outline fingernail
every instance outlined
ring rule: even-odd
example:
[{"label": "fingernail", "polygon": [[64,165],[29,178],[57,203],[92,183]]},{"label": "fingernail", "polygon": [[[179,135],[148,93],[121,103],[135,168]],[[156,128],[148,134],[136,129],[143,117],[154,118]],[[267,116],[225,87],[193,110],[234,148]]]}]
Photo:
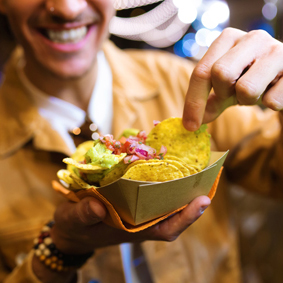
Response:
[{"label": "fingernail", "polygon": [[200,214],[202,215],[208,206],[202,206],[200,209]]}]

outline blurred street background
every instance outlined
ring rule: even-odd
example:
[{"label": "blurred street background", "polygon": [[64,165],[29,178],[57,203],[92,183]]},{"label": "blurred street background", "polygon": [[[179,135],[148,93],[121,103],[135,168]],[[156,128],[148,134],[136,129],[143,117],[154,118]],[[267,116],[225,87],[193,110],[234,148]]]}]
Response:
[{"label": "blurred street background", "polygon": [[[279,40],[283,39],[282,0],[153,0],[113,0],[117,14],[110,26],[111,38],[120,48],[142,48],[163,49],[196,62],[201,58],[213,41],[225,27],[232,27],[247,31],[255,29],[264,29],[271,35]],[[241,259],[243,270],[243,283],[283,283],[283,225],[278,225],[283,217],[283,201],[255,195],[245,191],[241,188],[235,187],[230,190],[231,207],[234,207],[234,217],[239,229],[239,240],[241,248]],[[4,18],[0,15],[0,72],[15,43]]]}]

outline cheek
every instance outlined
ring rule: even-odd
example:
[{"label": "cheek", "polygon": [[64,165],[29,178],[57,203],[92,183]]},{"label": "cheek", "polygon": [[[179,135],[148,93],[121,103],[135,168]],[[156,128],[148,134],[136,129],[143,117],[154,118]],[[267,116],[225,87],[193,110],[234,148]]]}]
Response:
[{"label": "cheek", "polygon": [[32,15],[37,9],[36,3],[32,3],[37,1],[15,0],[9,0],[11,1],[7,1],[6,10],[5,8],[5,13],[9,21],[11,28],[15,34],[17,38],[22,37],[24,32],[27,28],[29,20],[32,16]]},{"label": "cheek", "polygon": [[26,0],[8,0],[4,2],[5,12],[7,15],[8,16],[20,18],[24,17],[28,15],[33,15],[31,14],[36,13],[37,10],[40,5],[41,0],[30,0],[32,1]]},{"label": "cheek", "polygon": [[113,0],[105,0],[107,1],[102,1],[104,5],[104,10],[107,11],[108,17],[110,17],[111,19],[112,15],[113,17],[116,11],[114,8]]},{"label": "cheek", "polygon": [[114,5],[113,4],[114,0],[89,0],[89,4],[91,5],[93,9],[99,12],[103,18],[107,19],[109,21],[115,13]]}]

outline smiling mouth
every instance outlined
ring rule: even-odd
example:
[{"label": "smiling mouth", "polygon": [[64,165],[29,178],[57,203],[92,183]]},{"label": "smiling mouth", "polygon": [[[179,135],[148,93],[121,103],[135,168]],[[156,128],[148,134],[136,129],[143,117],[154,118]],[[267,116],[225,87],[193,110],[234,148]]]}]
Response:
[{"label": "smiling mouth", "polygon": [[40,30],[41,34],[42,34],[51,41],[55,43],[65,44],[72,43],[76,43],[82,40],[86,36],[88,31],[88,27],[86,26],[82,26],[82,27],[65,30],[56,30],[48,29]]}]

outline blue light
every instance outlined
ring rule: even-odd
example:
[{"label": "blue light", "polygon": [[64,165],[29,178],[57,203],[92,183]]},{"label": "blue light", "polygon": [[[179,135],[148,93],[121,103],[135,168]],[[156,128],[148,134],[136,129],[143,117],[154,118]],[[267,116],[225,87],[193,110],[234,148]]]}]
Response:
[{"label": "blue light", "polygon": [[183,41],[183,53],[188,57],[194,57],[199,51],[199,46],[194,39],[190,39]]},{"label": "blue light", "polygon": [[254,21],[254,22],[250,24],[249,30],[254,30],[258,29],[265,30],[267,32],[273,37],[275,36],[275,32],[274,29],[271,24],[270,24],[263,20],[257,20],[259,21]]},{"label": "blue light", "polygon": [[183,51],[183,41],[181,40],[177,42],[176,42],[173,47],[173,49],[174,53],[180,57],[186,57],[186,56]]},{"label": "blue light", "polygon": [[196,19],[192,24],[192,26],[196,31],[204,27],[201,21],[202,20]]},{"label": "blue light", "polygon": [[191,39],[195,40],[195,33],[187,33],[183,38],[183,42],[187,40]]}]

